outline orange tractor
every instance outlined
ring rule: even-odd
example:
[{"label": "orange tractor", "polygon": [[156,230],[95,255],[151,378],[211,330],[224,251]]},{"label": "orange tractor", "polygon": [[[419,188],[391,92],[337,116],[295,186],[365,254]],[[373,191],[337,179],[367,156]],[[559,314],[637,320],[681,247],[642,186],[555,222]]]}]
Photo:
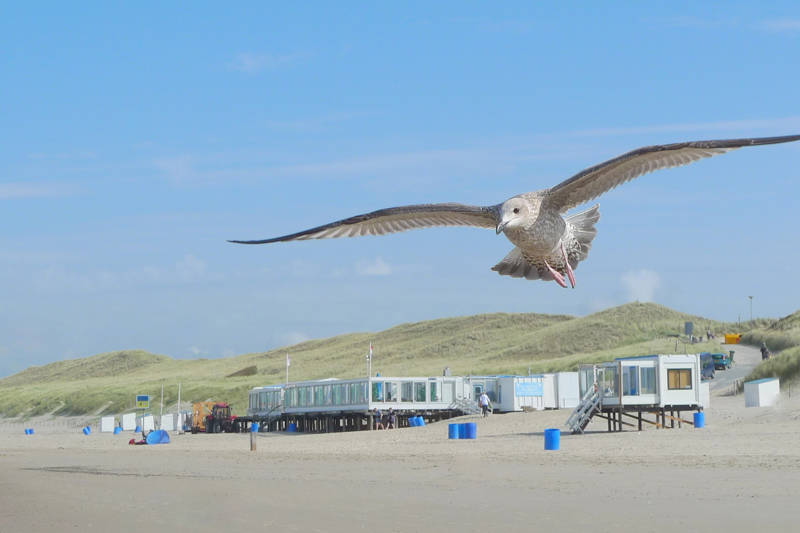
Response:
[{"label": "orange tractor", "polygon": [[193,404],[192,422],[192,433],[196,433],[203,432],[207,433],[236,432],[240,432],[240,426],[236,416],[231,414],[231,408],[229,404],[222,402],[205,401],[207,402],[197,402]]}]

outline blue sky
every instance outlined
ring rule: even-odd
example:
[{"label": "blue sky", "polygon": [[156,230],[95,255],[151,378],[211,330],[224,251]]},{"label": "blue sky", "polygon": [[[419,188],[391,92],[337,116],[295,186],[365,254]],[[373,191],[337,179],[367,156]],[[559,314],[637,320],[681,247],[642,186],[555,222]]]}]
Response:
[{"label": "blue sky", "polygon": [[266,350],[302,340],[356,331],[376,331],[404,322],[488,312],[588,313],[638,299],[725,321],[749,318],[749,294],[755,316],[781,317],[800,308],[796,241],[800,143],[745,149],[691,165],[648,175],[600,197],[599,233],[589,258],[577,270],[578,288],[501,277],[488,270],[512,248],[507,239],[476,228],[440,228],[388,236],[246,247],[225,240],[267,238],[387,206],[450,201],[489,206],[519,193],[553,185],[585,168],[640,146],[688,140],[800,134],[800,7],[796,2],[572,3],[567,7],[538,3],[411,2],[394,5],[307,3],[301,8],[275,3],[164,5],[146,2],[132,5],[38,3],[4,6],[0,26],[0,377],[37,364],[120,349],[144,349],[177,357],[214,357]]}]

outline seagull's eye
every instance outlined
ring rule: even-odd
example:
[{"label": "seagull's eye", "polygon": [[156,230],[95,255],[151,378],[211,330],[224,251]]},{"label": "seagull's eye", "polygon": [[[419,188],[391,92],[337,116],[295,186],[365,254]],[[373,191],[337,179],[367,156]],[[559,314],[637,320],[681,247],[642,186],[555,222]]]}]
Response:
[{"label": "seagull's eye", "polygon": [[519,214],[519,208],[514,208],[513,211],[514,214]]}]

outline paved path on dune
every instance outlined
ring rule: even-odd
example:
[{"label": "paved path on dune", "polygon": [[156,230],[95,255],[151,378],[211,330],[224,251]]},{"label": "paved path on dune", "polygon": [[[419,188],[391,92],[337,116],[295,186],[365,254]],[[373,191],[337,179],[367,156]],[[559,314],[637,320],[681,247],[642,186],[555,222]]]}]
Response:
[{"label": "paved path on dune", "polygon": [[761,354],[758,348],[742,344],[724,344],[720,347],[726,351],[734,350],[734,366],[727,370],[716,370],[715,377],[710,384],[710,390],[712,394],[717,395],[725,394],[732,389],[733,383],[737,379],[746,377],[761,361]]}]

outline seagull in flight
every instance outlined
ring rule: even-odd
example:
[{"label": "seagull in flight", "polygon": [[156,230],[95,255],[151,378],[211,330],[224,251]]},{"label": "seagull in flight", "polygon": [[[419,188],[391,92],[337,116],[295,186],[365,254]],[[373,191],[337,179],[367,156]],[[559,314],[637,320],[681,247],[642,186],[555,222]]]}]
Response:
[{"label": "seagull in flight", "polygon": [[227,242],[243,244],[265,244],[285,241],[377,235],[435,226],[471,226],[494,229],[498,235],[502,233],[515,246],[507,256],[491,269],[502,275],[533,280],[556,281],[561,287],[576,286],[574,271],[579,262],[586,258],[597,231],[594,226],[599,219],[598,205],[576,214],[565,216],[566,212],[593,199],[625,182],[659,169],[681,166],[743,147],[800,141],[800,135],[773,137],[698,141],[642,147],[586,169],[551,188],[520,194],[496,205],[476,206],[451,203],[408,205],[383,209],[336,221],[288,235],[260,240],[232,240]]}]

